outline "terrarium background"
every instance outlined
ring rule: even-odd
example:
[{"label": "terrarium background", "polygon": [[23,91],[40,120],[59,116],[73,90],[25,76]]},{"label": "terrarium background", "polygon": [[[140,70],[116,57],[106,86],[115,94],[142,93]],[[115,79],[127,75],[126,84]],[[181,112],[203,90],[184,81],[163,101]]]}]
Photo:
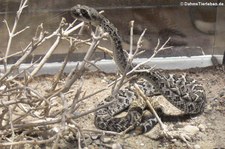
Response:
[{"label": "terrarium background", "polygon": [[[179,2],[175,0],[166,1],[146,0],[125,0],[121,1],[117,0],[108,0],[107,2],[103,0],[63,0],[65,1],[57,0],[29,0],[29,7],[25,9],[19,22],[18,31],[28,25],[31,28],[14,38],[11,50],[11,54],[24,48],[34,35],[36,27],[43,22],[45,30],[52,32],[57,28],[62,17],[66,18],[68,22],[72,22],[73,20],[70,15],[69,11],[72,6],[79,4],[85,4],[94,7],[99,10],[105,10],[104,15],[112,22],[113,22],[118,29],[123,39],[125,49],[129,48],[129,20],[135,20],[135,35],[139,36],[144,29],[147,28],[147,32],[145,36],[145,40],[143,48],[148,50],[143,56],[148,58],[152,51],[152,50],[156,45],[159,31],[169,27],[178,30],[186,35],[185,41],[187,42],[188,46],[175,47],[171,50],[167,50],[159,54],[160,57],[183,56],[191,56],[202,55],[201,48],[207,56],[212,54],[219,55],[223,55],[225,47],[224,38],[225,40],[225,7],[180,7]],[[20,0],[0,0],[0,21],[1,19],[0,28],[0,47],[1,55],[4,55],[7,44],[8,34],[5,24],[2,22],[5,18],[12,27],[15,16],[15,14],[19,6]],[[194,18],[201,21],[215,23],[215,34],[210,35],[201,32],[194,27],[192,23],[190,11],[194,12]],[[58,61],[59,62],[63,60],[64,56],[64,52],[66,52],[69,46],[67,42],[63,42],[58,47],[54,54],[48,62]],[[44,52],[53,44],[54,40],[53,38],[51,42],[47,42],[37,50],[35,52],[35,59],[46,53]],[[87,48],[81,48],[74,53],[74,56],[71,56],[71,61],[77,61],[82,60]],[[95,53],[95,58],[99,58],[103,59],[108,57],[103,52],[99,51]],[[109,41],[105,41],[100,44],[107,47],[110,49],[112,46]],[[17,57],[8,59],[11,64],[16,61]],[[29,58],[26,62],[30,62]]]}]

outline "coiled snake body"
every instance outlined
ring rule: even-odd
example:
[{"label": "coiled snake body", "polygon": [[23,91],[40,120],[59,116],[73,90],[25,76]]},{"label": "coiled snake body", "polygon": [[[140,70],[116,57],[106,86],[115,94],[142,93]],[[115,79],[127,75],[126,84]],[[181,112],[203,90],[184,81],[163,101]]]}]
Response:
[{"label": "coiled snake body", "polygon": [[[145,81],[138,81],[137,83],[139,86],[147,96],[152,96],[159,93],[165,97],[171,103],[186,114],[198,114],[203,112],[205,105],[206,101],[206,97],[204,89],[202,85],[195,80],[185,75],[169,74],[156,70],[140,74],[147,80]],[[95,112],[95,126],[101,129],[112,131],[120,132],[125,130],[131,126],[133,126],[142,133],[149,131],[157,122],[156,117],[151,117],[145,118],[142,116],[144,107],[143,107],[136,103],[137,96],[135,92],[130,88],[125,88],[124,90],[120,90],[115,97],[108,96],[106,99],[97,106],[103,105],[110,102],[115,99],[116,99],[114,103],[107,107],[100,109]],[[88,22],[95,26],[100,26],[104,31],[108,33],[112,40],[114,44],[113,57],[120,71],[124,73],[127,63],[127,58],[123,49],[120,36],[119,36],[117,28],[106,18],[101,14],[100,14],[94,9],[87,6],[77,5],[72,8],[71,11],[72,16],[83,21]],[[116,117],[116,115],[128,107],[129,107],[127,115],[123,117]],[[131,70],[133,66],[131,64],[129,70]]]}]

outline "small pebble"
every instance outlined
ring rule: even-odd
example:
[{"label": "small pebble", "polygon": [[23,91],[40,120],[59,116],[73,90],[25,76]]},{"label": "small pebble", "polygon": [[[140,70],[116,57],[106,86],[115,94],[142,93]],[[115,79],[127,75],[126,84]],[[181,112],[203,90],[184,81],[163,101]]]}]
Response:
[{"label": "small pebble", "polygon": [[177,141],[173,143],[178,147],[182,146],[182,143],[180,141]]},{"label": "small pebble", "polygon": [[201,124],[197,127],[201,130],[199,131],[205,132],[206,128],[206,126],[202,124]]},{"label": "small pebble", "polygon": [[90,136],[88,135],[86,135],[84,136],[85,140],[84,141],[86,145],[89,145],[93,142]]},{"label": "small pebble", "polygon": [[221,91],[219,94],[220,98],[221,97],[225,96],[225,91]]},{"label": "small pebble", "polygon": [[194,144],[194,149],[200,149],[201,148],[200,145],[196,144],[195,146]]},{"label": "small pebble", "polygon": [[101,81],[102,83],[106,83],[108,82],[104,79],[102,79]]},{"label": "small pebble", "polygon": [[212,110],[213,109],[211,105],[207,105],[207,109],[210,110]]},{"label": "small pebble", "polygon": [[162,147],[164,145],[160,144],[159,143],[158,147]]},{"label": "small pebble", "polygon": [[60,132],[58,131],[60,130],[56,127],[54,127],[50,130],[56,133]]},{"label": "small pebble", "polygon": [[142,146],[146,145],[144,143],[140,143],[141,147]]},{"label": "small pebble", "polygon": [[93,135],[90,137],[94,140],[98,139],[99,137],[99,135]]},{"label": "small pebble", "polygon": [[206,134],[204,132],[200,132],[198,135],[199,138],[203,140],[205,137],[206,139]]},{"label": "small pebble", "polygon": [[123,149],[122,145],[119,143],[115,143],[112,145],[112,149]]},{"label": "small pebble", "polygon": [[211,120],[215,120],[217,118],[215,116],[211,116]]},{"label": "small pebble", "polygon": [[207,123],[208,127],[209,126],[213,125],[211,123]]},{"label": "small pebble", "polygon": [[178,139],[173,139],[170,141],[175,143],[177,140]]},{"label": "small pebble", "polygon": [[101,141],[100,140],[96,140],[93,142],[97,145],[100,145],[101,143]]},{"label": "small pebble", "polygon": [[88,145],[92,144],[93,141],[90,139],[85,139],[85,141],[84,141],[86,145]]},{"label": "small pebble", "polygon": [[112,139],[110,137],[102,136],[101,135],[100,139],[103,143],[107,143],[111,142]]},{"label": "small pebble", "polygon": [[193,136],[193,135],[197,134],[197,133],[199,130],[199,128],[195,126],[189,125],[188,125],[184,127],[183,130],[188,133],[188,134]]}]

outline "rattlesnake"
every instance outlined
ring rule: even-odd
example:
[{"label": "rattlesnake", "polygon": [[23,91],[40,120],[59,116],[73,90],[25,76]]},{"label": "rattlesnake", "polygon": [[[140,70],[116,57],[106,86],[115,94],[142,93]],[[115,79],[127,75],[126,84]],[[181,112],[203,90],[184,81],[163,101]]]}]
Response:
[{"label": "rattlesnake", "polygon": [[[143,91],[147,96],[152,96],[159,93],[163,96],[176,107],[181,110],[186,114],[198,114],[203,112],[206,102],[206,97],[204,89],[202,85],[195,80],[191,78],[186,75],[168,74],[165,72],[157,70],[148,72],[143,72],[139,75],[145,79],[137,82],[138,85]],[[144,106],[137,102],[137,96],[135,92],[130,88],[128,87],[124,89],[119,91],[114,97],[110,96],[105,99],[98,106],[104,105],[112,101],[116,101],[112,105],[100,109],[95,112],[95,126],[101,129],[112,131],[120,132],[126,130],[128,127],[133,126],[142,133],[146,132],[152,128],[157,122],[156,117],[142,118]],[[108,33],[112,40],[114,44],[113,57],[120,71],[124,72],[127,65],[127,57],[122,47],[121,39],[119,35],[116,27],[106,18],[101,14],[100,14],[94,9],[90,7],[81,5],[77,5],[72,8],[71,11],[72,16],[83,21],[88,22],[95,26],[100,26],[104,31]],[[129,107],[127,115],[123,117],[114,117],[126,108]],[[133,64],[129,64],[128,70],[131,70],[134,66]]]}]

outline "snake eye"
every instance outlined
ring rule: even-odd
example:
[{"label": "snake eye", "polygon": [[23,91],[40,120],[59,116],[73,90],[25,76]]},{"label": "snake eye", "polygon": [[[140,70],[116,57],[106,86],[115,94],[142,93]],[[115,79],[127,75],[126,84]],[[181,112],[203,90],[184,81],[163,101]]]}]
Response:
[{"label": "snake eye", "polygon": [[91,19],[89,14],[87,10],[83,9],[80,9],[80,11],[83,17],[89,20]]},{"label": "snake eye", "polygon": [[72,16],[75,17],[80,17],[80,13],[78,8],[76,6],[70,9],[72,10],[70,11]]}]

